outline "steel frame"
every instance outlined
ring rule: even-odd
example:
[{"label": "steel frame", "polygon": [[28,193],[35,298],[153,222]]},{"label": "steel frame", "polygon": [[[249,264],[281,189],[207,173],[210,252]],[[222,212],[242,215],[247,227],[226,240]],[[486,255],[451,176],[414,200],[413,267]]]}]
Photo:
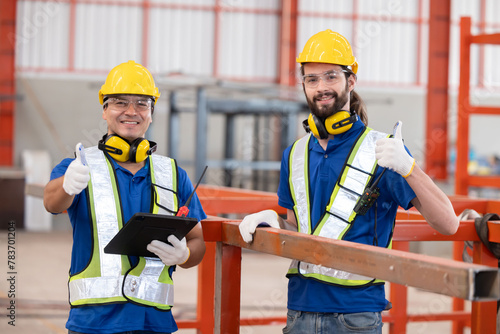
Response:
[{"label": "steel frame", "polygon": [[462,17],[460,23],[460,79],[458,96],[457,143],[456,169],[455,180],[455,193],[458,195],[467,195],[469,186],[486,187],[493,187],[500,188],[500,176],[479,176],[469,175],[467,171],[469,151],[469,123],[471,115],[500,115],[500,108],[488,106],[474,106],[470,104],[470,52],[472,44],[491,44],[500,45],[500,33],[471,35],[471,21],[470,17]]},{"label": "steel frame", "polygon": [[[279,170],[281,161],[239,161],[234,159],[234,149],[233,145],[236,141],[234,130],[235,117],[239,115],[262,115],[268,117],[279,117],[283,119],[280,140],[281,151],[285,149],[288,144],[294,142],[297,137],[297,120],[299,113],[307,111],[307,105],[303,102],[273,99],[268,100],[258,99],[243,100],[229,99],[217,99],[207,97],[206,87],[193,87],[196,91],[196,105],[195,109],[196,119],[195,157],[193,162],[180,162],[184,165],[194,162],[196,179],[200,177],[205,167],[222,167],[230,173],[233,169],[243,166],[255,170]],[[208,122],[210,114],[222,114],[225,118],[225,155],[224,160],[207,160],[208,130]],[[179,132],[180,116],[181,112],[193,112],[193,110],[182,109],[178,106],[177,91],[171,91],[169,101],[168,155],[174,158],[179,157],[180,138],[182,138]]]}]

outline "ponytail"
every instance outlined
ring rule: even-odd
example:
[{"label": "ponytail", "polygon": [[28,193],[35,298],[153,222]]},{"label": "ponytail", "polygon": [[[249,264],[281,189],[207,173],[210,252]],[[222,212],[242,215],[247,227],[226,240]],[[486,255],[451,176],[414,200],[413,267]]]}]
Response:
[{"label": "ponytail", "polygon": [[366,106],[364,102],[357,92],[353,91],[352,89],[350,96],[350,109],[351,111],[356,113],[362,122],[367,126],[368,124],[368,118],[366,108]]}]

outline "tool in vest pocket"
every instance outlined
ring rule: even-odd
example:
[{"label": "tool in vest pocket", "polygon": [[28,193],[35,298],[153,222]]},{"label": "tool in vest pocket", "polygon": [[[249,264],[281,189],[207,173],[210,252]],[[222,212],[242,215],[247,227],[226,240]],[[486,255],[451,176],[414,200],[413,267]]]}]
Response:
[{"label": "tool in vest pocket", "polygon": [[386,169],[384,168],[381,173],[377,178],[371,185],[366,187],[362,195],[358,200],[353,210],[356,214],[361,215],[365,215],[378,198],[380,193],[380,189],[376,186],[384,173],[385,173]]},{"label": "tool in vest pocket", "polygon": [[176,216],[182,217],[186,217],[189,212],[189,211],[188,207],[192,198],[192,197],[196,191],[206,171],[208,166],[205,166],[205,167],[196,185],[185,204],[185,205],[180,208],[177,213]]},{"label": "tool in vest pocket", "polygon": [[[387,168],[384,168],[381,173],[377,178],[371,185],[366,187],[362,195],[359,199],[355,206],[353,211],[359,215],[363,215],[367,213],[367,212],[376,201],[380,194],[380,189],[376,186],[385,172]],[[402,122],[398,121],[395,125],[393,129],[393,133],[392,137],[396,137],[397,129],[401,126]]]}]

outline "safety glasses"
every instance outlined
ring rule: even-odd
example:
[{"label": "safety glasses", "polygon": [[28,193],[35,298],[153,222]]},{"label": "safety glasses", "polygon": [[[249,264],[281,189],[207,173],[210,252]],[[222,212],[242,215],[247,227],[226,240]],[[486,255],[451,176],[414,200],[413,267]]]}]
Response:
[{"label": "safety glasses", "polygon": [[349,73],[345,70],[331,70],[318,74],[308,74],[302,76],[302,81],[304,85],[308,88],[314,88],[318,86],[321,79],[327,85],[332,85],[338,82],[340,78],[342,72]]},{"label": "safety glasses", "polygon": [[108,104],[107,105],[115,110],[122,112],[128,110],[130,104],[133,103],[135,111],[140,112],[146,111],[150,109],[152,105],[152,99],[142,99],[133,101],[122,98],[109,97],[104,103],[104,105]]}]

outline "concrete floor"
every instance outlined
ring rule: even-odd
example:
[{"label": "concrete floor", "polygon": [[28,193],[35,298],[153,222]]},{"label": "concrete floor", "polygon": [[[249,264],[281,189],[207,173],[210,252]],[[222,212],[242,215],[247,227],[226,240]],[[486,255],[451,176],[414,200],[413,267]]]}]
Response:
[{"label": "concrete floor", "polygon": [[[1,230],[0,235],[0,243],[3,254],[0,254],[0,267],[3,274],[0,280],[0,333],[58,334],[67,332],[65,325],[69,308],[67,300],[67,278],[70,260],[71,244],[71,232],[66,230],[47,233],[40,233],[17,231],[15,242],[15,269],[10,271],[7,261],[8,255],[7,250],[8,240],[7,231]],[[290,260],[244,250],[242,264],[242,295],[241,313],[243,317],[286,316],[286,294],[287,280],[284,276]],[[197,272],[196,267],[187,270],[178,269],[174,277],[176,284],[176,298],[174,312],[176,318],[194,318],[196,305],[196,292]],[[450,310],[451,299],[445,296],[409,289],[409,313],[438,313]],[[433,323],[417,323],[409,324],[407,334],[427,333],[450,333],[451,324],[443,321]],[[16,308],[15,327],[10,325],[8,315],[10,282],[8,280],[11,276],[15,276],[15,298]],[[242,327],[240,333],[245,334],[261,333],[265,334],[280,333],[283,325],[269,326]],[[195,330],[178,330],[179,334],[196,334]],[[266,273],[265,277],[260,273]],[[387,334],[387,328],[383,331]]]}]

